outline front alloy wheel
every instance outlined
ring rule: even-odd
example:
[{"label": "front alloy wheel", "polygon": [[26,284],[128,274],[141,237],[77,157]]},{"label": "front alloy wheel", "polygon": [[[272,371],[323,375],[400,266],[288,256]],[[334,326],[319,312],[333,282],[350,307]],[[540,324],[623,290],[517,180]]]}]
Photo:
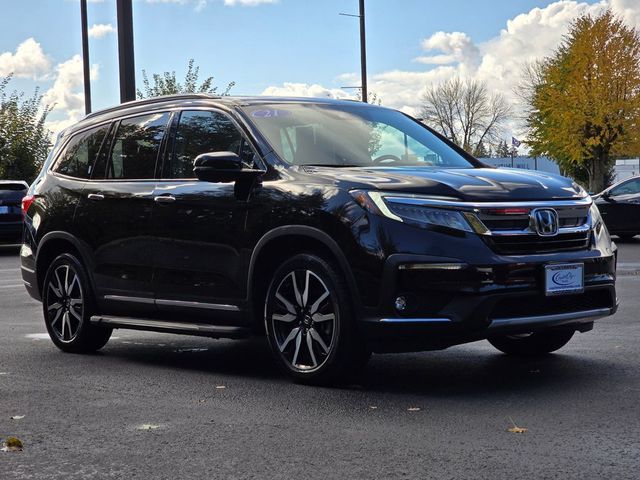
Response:
[{"label": "front alloy wheel", "polygon": [[275,293],[275,300],[271,317],[277,348],[291,367],[302,371],[320,368],[328,357],[334,345],[336,316],[333,298],[325,283],[313,271],[307,270],[292,270],[279,284]]},{"label": "front alloy wheel", "polygon": [[265,309],[265,326],[271,347],[281,367],[296,379],[312,383],[326,383],[342,379],[347,372],[353,373],[366,362],[370,354],[358,338],[351,312],[348,292],[341,275],[331,264],[314,255],[302,254],[290,258],[276,271],[267,294]]}]

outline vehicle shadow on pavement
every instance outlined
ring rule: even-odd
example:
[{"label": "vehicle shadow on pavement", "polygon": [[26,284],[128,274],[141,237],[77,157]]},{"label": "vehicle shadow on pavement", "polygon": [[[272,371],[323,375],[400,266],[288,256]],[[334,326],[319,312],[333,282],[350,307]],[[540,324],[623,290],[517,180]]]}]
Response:
[{"label": "vehicle shadow on pavement", "polygon": [[556,353],[537,358],[518,358],[492,352],[476,351],[471,352],[460,349],[397,356],[395,361],[377,362],[375,358],[364,373],[362,379],[363,388],[369,391],[416,394],[434,397],[450,397],[463,396],[469,399],[476,395],[521,393],[523,390],[529,392],[567,392],[597,383],[595,372],[614,368],[609,363],[566,353]]},{"label": "vehicle shadow on pavement", "polygon": [[[374,355],[362,374],[349,385],[335,388],[361,390],[372,392],[423,395],[431,397],[448,397],[496,394],[508,394],[524,390],[532,392],[567,392],[596,384],[599,378],[594,372],[615,370],[615,366],[607,362],[569,353],[558,353],[538,358],[516,358],[484,350],[457,348],[452,350],[410,354]],[[186,339],[178,349],[175,345],[159,346],[153,343],[135,345],[112,342],[104,349],[102,355],[152,367],[245,377],[244,379],[289,381],[276,366],[266,341],[258,338],[244,341],[215,340],[191,342]]]},{"label": "vehicle shadow on pavement", "polygon": [[[279,370],[273,361],[269,347],[263,339],[236,340],[194,339],[186,336],[184,341],[167,341],[162,334],[158,334],[158,342],[145,342],[112,340],[98,355],[121,358],[127,362],[134,362],[143,363],[148,366],[167,367],[178,370],[188,370],[221,374],[263,378],[267,379],[281,377]],[[117,329],[113,335],[118,336]]]}]

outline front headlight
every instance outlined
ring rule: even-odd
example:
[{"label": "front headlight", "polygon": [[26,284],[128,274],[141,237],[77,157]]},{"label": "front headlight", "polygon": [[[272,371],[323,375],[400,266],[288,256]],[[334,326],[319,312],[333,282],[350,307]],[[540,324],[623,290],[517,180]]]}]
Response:
[{"label": "front headlight", "polygon": [[600,233],[600,230],[604,227],[604,223],[598,208],[594,201],[590,208],[591,224],[593,229],[596,233]]},{"label": "front headlight", "polygon": [[411,203],[411,197],[403,198],[402,196],[394,195],[391,200],[387,200],[382,193],[374,191],[355,190],[350,192],[358,204],[371,213],[381,215],[391,219],[405,223],[423,227],[428,225],[445,227],[468,232],[473,232],[473,230],[461,212],[455,210],[445,209],[415,205]]}]

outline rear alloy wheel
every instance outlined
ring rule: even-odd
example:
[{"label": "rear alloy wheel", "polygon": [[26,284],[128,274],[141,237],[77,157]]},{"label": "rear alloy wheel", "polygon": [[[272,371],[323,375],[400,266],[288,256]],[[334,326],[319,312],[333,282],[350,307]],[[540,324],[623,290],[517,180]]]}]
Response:
[{"label": "rear alloy wheel", "polygon": [[63,351],[76,353],[96,351],[105,345],[111,336],[112,329],[96,326],[90,324],[89,319],[94,310],[93,303],[86,273],[81,263],[72,254],[62,254],[55,259],[48,269],[43,286],[43,293],[42,297],[45,322],[49,335],[55,345]]},{"label": "rear alloy wheel", "polygon": [[322,259],[313,255],[301,254],[293,257],[284,263],[275,273],[267,294],[265,309],[265,326],[271,347],[281,367],[296,379],[307,383],[328,383],[345,379],[364,365],[370,354],[359,339],[356,331],[347,289],[342,277],[334,267]]},{"label": "rear alloy wheel", "polygon": [[565,346],[571,339],[576,331],[573,330],[560,329],[562,330],[553,330],[520,335],[504,335],[491,337],[487,340],[496,348],[506,354],[517,356],[537,356],[547,354],[555,351]]}]

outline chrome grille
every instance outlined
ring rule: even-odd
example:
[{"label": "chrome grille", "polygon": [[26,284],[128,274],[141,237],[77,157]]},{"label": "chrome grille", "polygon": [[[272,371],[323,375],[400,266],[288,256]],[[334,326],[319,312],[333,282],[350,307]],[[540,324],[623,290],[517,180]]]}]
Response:
[{"label": "chrome grille", "polygon": [[488,231],[482,235],[485,240],[496,252],[504,254],[525,254],[580,250],[588,248],[590,240],[590,224],[589,211],[590,205],[583,202],[573,204],[562,202],[555,205],[551,202],[541,202],[539,206],[552,208],[557,212],[559,228],[557,235],[545,237],[537,234],[530,218],[530,213],[537,205],[521,206],[517,204],[506,204],[502,207],[478,208],[475,211],[476,216],[486,227]]}]

